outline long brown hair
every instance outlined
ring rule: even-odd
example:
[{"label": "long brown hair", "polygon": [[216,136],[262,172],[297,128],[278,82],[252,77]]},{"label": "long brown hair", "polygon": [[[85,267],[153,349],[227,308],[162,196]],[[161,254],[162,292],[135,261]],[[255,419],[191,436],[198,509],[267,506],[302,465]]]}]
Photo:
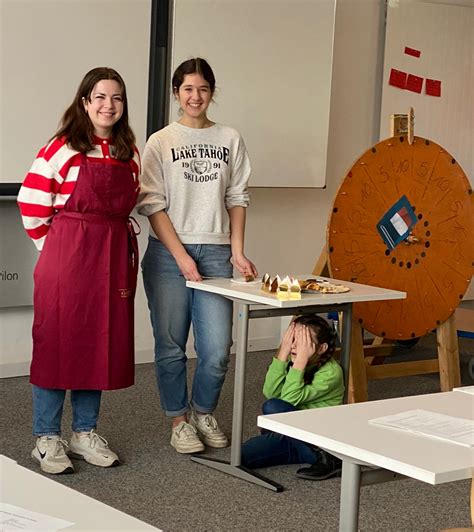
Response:
[{"label": "long brown hair", "polygon": [[310,365],[304,373],[304,380],[305,384],[309,384],[313,381],[315,373],[329,360],[331,359],[336,347],[336,338],[335,333],[330,324],[323,318],[317,315],[309,314],[297,317],[294,321],[296,323],[307,326],[313,330],[316,336],[319,345],[326,343],[328,347],[326,351],[318,356],[314,365]]},{"label": "long brown hair", "polygon": [[84,108],[84,99],[90,102],[91,94],[96,84],[103,80],[114,80],[120,85],[123,104],[123,112],[121,117],[114,125],[112,131],[112,140],[115,151],[115,157],[122,161],[130,160],[134,154],[135,136],[129,125],[128,114],[128,106],[125,83],[119,73],[110,67],[97,67],[87,73],[80,84],[74,99],[61,118],[59,129],[52,138],[60,138],[65,137],[68,144],[75,150],[85,153],[93,149],[94,144],[94,127]]}]

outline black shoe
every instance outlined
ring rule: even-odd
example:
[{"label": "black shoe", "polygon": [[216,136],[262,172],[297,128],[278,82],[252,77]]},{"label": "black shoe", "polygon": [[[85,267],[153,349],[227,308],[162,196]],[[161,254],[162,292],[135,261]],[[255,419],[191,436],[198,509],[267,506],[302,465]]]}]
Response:
[{"label": "black shoe", "polygon": [[302,468],[298,469],[296,473],[297,477],[309,480],[323,480],[342,475],[341,474],[342,468],[342,461],[323,450],[319,449],[317,452],[317,461],[309,467]]}]

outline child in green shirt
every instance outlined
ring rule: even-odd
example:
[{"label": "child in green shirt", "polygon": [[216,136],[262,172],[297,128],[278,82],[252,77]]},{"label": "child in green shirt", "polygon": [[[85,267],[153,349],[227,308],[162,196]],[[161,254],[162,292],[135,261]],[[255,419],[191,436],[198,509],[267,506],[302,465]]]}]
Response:
[{"label": "child in green shirt", "polygon": [[[267,399],[263,404],[262,411],[264,415],[310,408],[317,408],[342,404],[344,392],[344,383],[342,369],[332,356],[335,349],[335,335],[329,323],[318,315],[303,315],[293,320],[284,335],[276,356],[269,366],[262,391]],[[297,475],[305,479],[320,480],[334,476],[341,472],[341,461],[322,450],[298,440],[263,429],[260,435],[250,439],[242,445],[241,464],[251,469],[276,465],[299,463],[307,463],[312,466],[297,471]]]}]

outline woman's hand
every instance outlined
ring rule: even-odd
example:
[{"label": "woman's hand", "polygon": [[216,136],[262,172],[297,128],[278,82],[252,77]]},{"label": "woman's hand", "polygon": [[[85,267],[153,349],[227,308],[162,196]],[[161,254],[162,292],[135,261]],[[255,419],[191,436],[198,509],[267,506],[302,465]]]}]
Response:
[{"label": "woman's hand", "polygon": [[306,326],[302,326],[297,329],[295,333],[296,349],[296,357],[294,361],[293,367],[297,369],[304,370],[306,367],[310,358],[315,354],[316,346],[312,338],[309,328]]},{"label": "woman's hand", "polygon": [[277,354],[277,358],[282,361],[286,362],[290,356],[292,345],[294,340],[295,328],[295,324],[296,323],[292,322],[287,329],[284,334]]},{"label": "woman's hand", "polygon": [[193,281],[201,281],[202,279],[195,262],[186,250],[179,238],[166,212],[164,210],[156,212],[149,216],[150,224],[154,232],[159,239],[165,246],[171,254],[175,260],[181,273],[186,280]]},{"label": "woman's hand", "polygon": [[176,260],[178,266],[182,274],[186,280],[193,281],[201,281],[202,279],[195,262],[190,255],[186,253],[183,256]]},{"label": "woman's hand", "polygon": [[258,272],[255,266],[245,255],[241,254],[242,255],[232,255],[231,261],[234,266],[244,277],[249,275],[254,277],[258,277]]}]

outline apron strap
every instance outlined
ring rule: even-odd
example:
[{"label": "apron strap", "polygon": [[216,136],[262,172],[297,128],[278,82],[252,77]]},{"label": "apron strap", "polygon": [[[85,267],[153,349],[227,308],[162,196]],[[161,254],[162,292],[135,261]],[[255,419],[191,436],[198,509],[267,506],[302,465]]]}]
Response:
[{"label": "apron strap", "polygon": [[127,226],[129,238],[130,248],[130,257],[132,269],[132,277],[131,282],[133,293],[135,295],[137,281],[138,271],[138,267],[139,253],[137,237],[141,232],[141,228],[140,226],[134,217],[130,216],[127,221]]}]

